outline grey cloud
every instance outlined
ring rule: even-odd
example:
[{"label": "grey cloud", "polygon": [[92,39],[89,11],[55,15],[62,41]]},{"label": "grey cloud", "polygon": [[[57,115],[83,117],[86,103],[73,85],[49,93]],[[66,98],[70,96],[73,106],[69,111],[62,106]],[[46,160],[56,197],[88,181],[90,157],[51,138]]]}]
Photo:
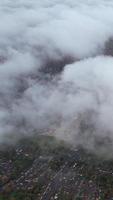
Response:
[{"label": "grey cloud", "polygon": [[[0,94],[0,136],[1,142],[7,141],[6,136],[12,134],[18,138],[23,134],[32,134],[35,132],[43,132],[49,129],[53,130],[53,134],[59,139],[63,139],[74,146],[79,145],[95,152],[99,149],[102,152],[110,153],[113,145],[113,128],[112,124],[113,112],[113,68],[113,57],[112,41],[113,35],[113,1],[86,1],[63,0],[62,3],[58,0],[50,1],[51,0],[35,1],[25,0],[23,1],[1,0],[0,5]],[[109,140],[111,145],[110,149],[108,148]],[[99,145],[103,142],[103,145]]]}]

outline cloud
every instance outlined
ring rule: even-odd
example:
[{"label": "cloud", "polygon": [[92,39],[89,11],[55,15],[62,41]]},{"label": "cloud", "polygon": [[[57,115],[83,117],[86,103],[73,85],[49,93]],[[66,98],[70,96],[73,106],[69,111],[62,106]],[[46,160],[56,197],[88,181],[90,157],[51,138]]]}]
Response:
[{"label": "cloud", "polygon": [[[22,1],[2,1],[0,3],[0,92],[0,135],[1,143],[6,141],[6,136],[12,134],[18,138],[23,134],[29,135],[35,132],[39,133],[49,129],[53,130],[53,134],[59,139],[63,139],[75,146],[79,145],[89,150],[93,150],[95,153],[98,148],[102,152],[111,152],[113,144],[113,128],[112,124],[113,112],[113,68],[112,48],[113,28],[113,3],[106,1],[86,1],[63,0],[62,3],[57,0],[52,1],[48,0],[38,1],[30,1],[26,0]],[[110,150],[108,147],[109,141],[111,144]]]}]

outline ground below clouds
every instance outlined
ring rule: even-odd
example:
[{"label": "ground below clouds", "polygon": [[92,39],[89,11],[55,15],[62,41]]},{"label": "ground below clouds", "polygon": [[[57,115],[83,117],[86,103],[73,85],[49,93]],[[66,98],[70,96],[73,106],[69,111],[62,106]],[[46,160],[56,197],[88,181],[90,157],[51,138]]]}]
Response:
[{"label": "ground below clouds", "polygon": [[40,136],[35,136],[31,138],[25,138],[20,141],[13,147],[8,146],[7,148],[1,147],[0,152],[0,200],[37,200],[50,200],[54,199],[63,200],[95,200],[99,199],[108,200],[113,200],[113,161],[106,161],[80,149],[73,149],[73,150],[62,141],[57,141],[51,136]]}]

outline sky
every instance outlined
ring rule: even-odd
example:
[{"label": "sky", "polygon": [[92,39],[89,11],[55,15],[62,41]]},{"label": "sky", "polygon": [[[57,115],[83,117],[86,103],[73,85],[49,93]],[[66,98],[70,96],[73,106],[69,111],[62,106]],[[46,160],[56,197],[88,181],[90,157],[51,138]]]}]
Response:
[{"label": "sky", "polygon": [[59,139],[62,139],[75,147],[79,145],[91,151],[104,153],[111,155],[113,144],[113,56],[113,0],[79,0],[62,0],[62,2],[58,0],[40,0],[1,0],[0,3],[0,91],[0,144],[14,141],[14,138],[19,138],[24,135],[28,136],[34,133],[44,133],[51,130],[52,134]]}]

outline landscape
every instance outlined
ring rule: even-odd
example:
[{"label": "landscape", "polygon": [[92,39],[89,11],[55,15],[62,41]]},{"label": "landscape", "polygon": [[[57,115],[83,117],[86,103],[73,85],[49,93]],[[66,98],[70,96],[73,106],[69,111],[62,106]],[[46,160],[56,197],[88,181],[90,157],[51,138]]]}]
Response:
[{"label": "landscape", "polygon": [[24,137],[22,141],[19,141],[15,146],[0,150],[0,192],[1,190],[0,199],[3,200],[7,199],[12,200],[20,200],[18,199],[27,200],[32,200],[38,199],[47,200],[54,199],[69,200],[78,199],[76,200],[85,199],[91,200],[100,199],[112,199],[113,193],[113,161],[107,161],[102,158],[93,155],[88,152],[86,152],[82,149],[72,149],[63,142],[59,142],[54,139],[53,136],[34,136],[35,137],[25,139]]},{"label": "landscape", "polygon": [[41,0],[0,0],[0,200],[113,200],[113,0]]}]

